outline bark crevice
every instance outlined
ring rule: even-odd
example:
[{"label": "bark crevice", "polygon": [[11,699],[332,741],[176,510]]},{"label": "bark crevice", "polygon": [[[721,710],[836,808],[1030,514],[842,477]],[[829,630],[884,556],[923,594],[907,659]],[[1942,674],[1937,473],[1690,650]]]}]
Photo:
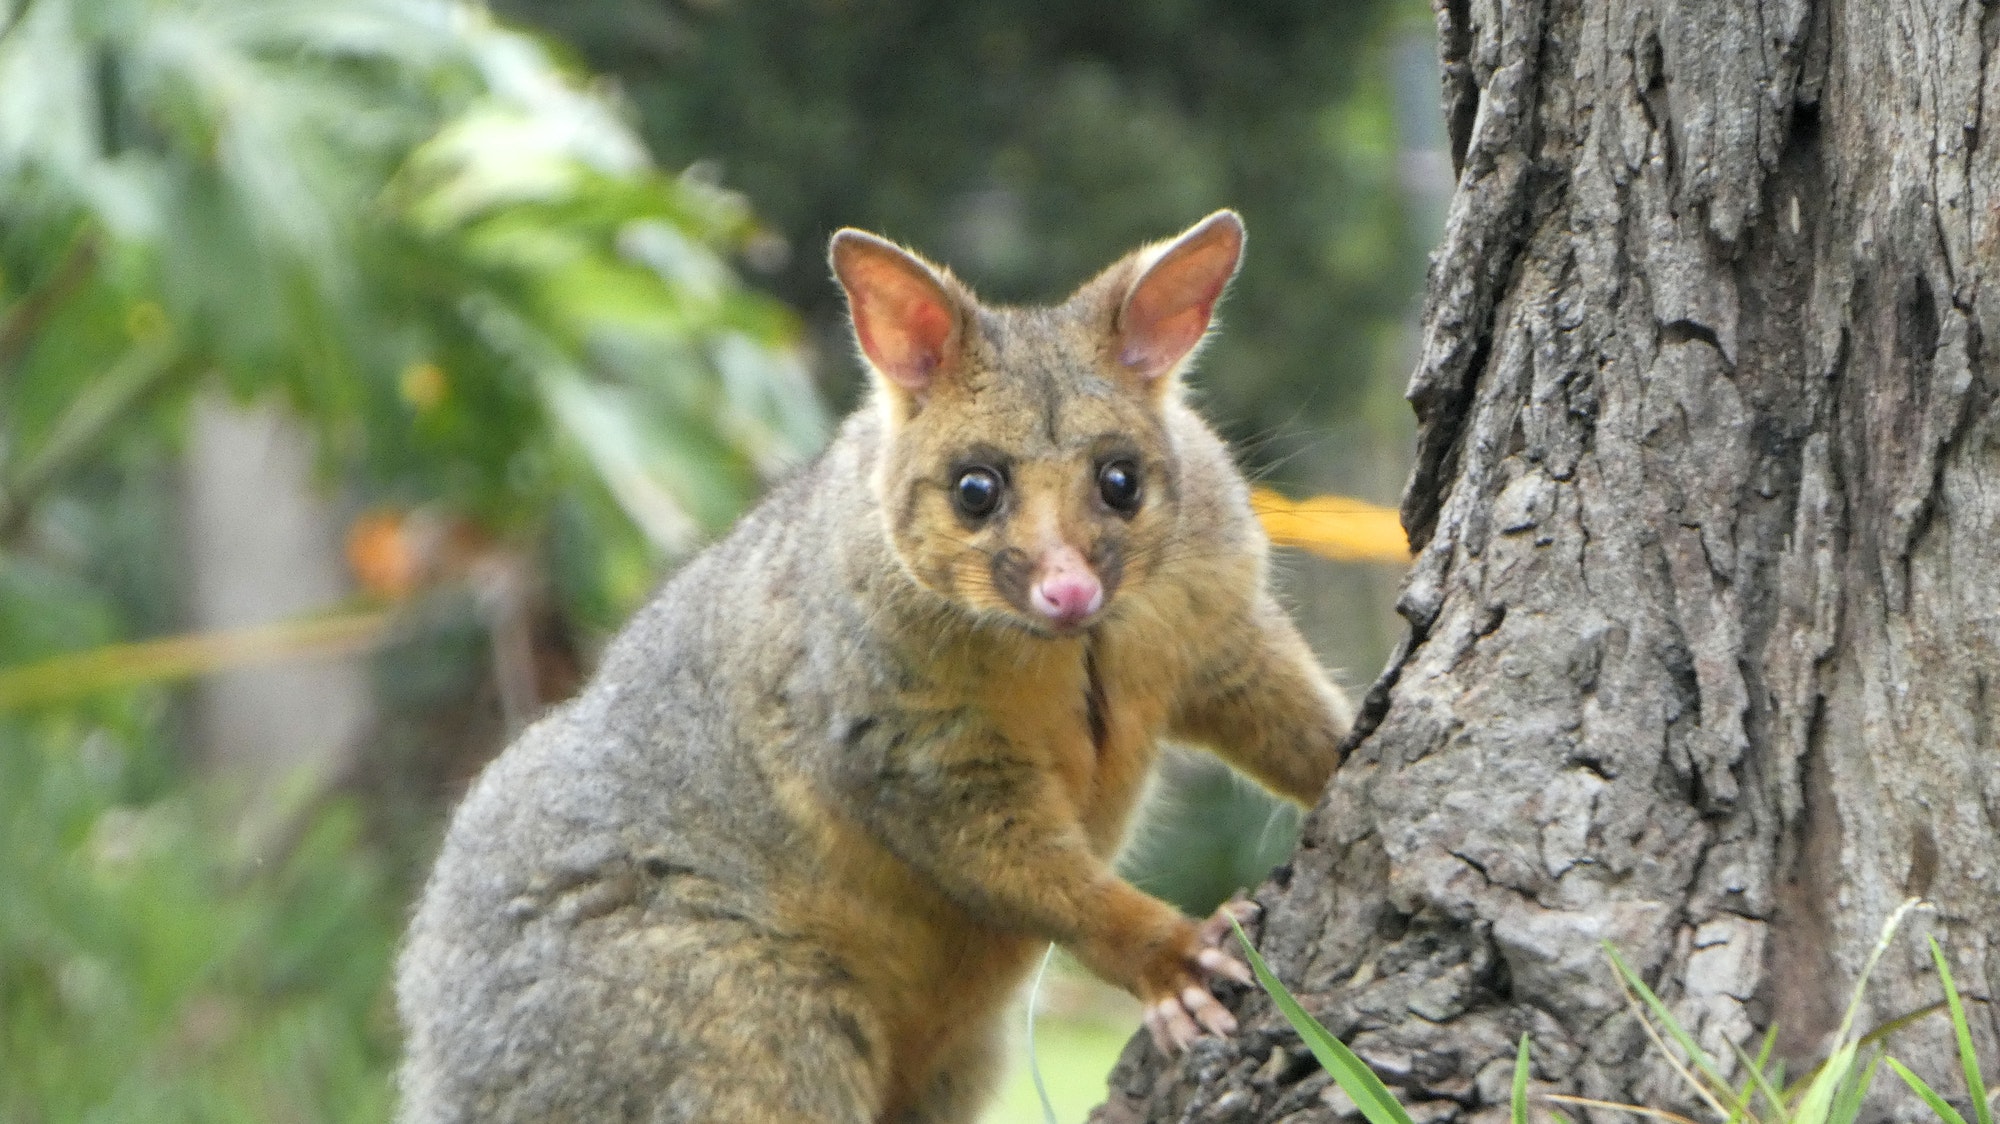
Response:
[{"label": "bark crevice", "polygon": [[[1700,1112],[1634,1021],[1598,950],[1610,940],[1730,1074],[1736,1046],[1775,1023],[1792,1072],[1814,1061],[1886,916],[1908,892],[1928,892],[1942,910],[1912,927],[1943,939],[1964,979],[2000,983],[2000,793],[1990,687],[2000,667],[2000,394],[1982,345],[2000,326],[2000,297],[1981,281],[2000,253],[2000,150],[1979,144],[2000,10],[1919,0],[1901,18],[1923,36],[1883,35],[1875,9],[1807,0],[1444,1],[1437,10],[1459,187],[1430,278],[1422,345],[1408,393],[1421,427],[1402,517],[1419,554],[1398,604],[1411,629],[1364,700],[1349,760],[1312,816],[1287,877],[1264,887],[1261,943],[1275,970],[1433,1123],[1503,1120],[1514,1041],[1532,1035],[1537,1086]],[[1335,1120],[1349,1110],[1297,1064],[1297,1042],[1257,996],[1242,997],[1243,1034],[1171,1066],[1130,1050],[1100,1120]],[[1936,998],[1926,956],[1913,938],[1882,962],[1863,1017],[1878,1022]],[[1895,1052],[1921,1073],[1955,1068],[1950,1036],[1934,1022],[1903,1030]],[[2000,1045],[1995,1014],[1975,1012],[1987,1057]],[[1878,1084],[1870,1119],[1890,1113],[1897,1091]]]}]

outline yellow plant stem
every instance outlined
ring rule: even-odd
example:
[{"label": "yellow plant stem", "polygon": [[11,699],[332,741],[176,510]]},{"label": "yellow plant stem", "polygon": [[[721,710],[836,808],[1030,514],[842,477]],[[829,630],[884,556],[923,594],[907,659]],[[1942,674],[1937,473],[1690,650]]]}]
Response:
[{"label": "yellow plant stem", "polygon": [[1268,488],[1257,487],[1252,490],[1252,507],[1274,545],[1298,548],[1337,561],[1408,563],[1411,554],[1397,511],[1354,498],[1336,495],[1323,495],[1296,501]]},{"label": "yellow plant stem", "polygon": [[1594,1108],[1614,1110],[1667,1121],[1671,1124],[1698,1124],[1689,1117],[1668,1111],[1648,1108],[1641,1106],[1563,1094],[1546,1093],[1534,1095],[1537,1099]]},{"label": "yellow plant stem", "polygon": [[[187,678],[234,668],[290,659],[331,657],[365,650],[378,643],[390,619],[387,611],[370,611],[287,621],[248,628],[109,645],[0,670],[0,711],[59,702],[113,689]],[[1407,540],[1394,510],[1344,496],[1326,495],[1295,501],[1267,488],[1253,490],[1252,505],[1275,545],[1300,548],[1334,560],[1406,563],[1409,559]]]},{"label": "yellow plant stem", "polygon": [[59,702],[113,689],[186,678],[234,668],[299,658],[327,658],[366,650],[380,642],[392,616],[386,609],[291,620],[246,628],[107,645],[0,670],[0,711]]}]

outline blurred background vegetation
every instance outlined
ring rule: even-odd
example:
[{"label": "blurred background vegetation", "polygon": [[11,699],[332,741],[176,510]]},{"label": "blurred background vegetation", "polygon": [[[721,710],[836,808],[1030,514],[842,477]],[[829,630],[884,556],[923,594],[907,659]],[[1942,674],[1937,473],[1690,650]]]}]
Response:
[{"label": "blurred background vegetation", "polygon": [[[404,913],[450,800],[513,730],[574,688],[603,640],[673,563],[723,529],[772,477],[810,456],[857,394],[858,374],[821,252],[833,228],[864,225],[947,261],[990,300],[1053,299],[1123,251],[1228,204],[1251,229],[1249,259],[1196,381],[1207,409],[1265,481],[1296,497],[1337,492],[1392,503],[1404,472],[1408,417],[1400,401],[1424,260],[1449,191],[1427,10],[1414,0],[1028,4],[1019,0],[506,0],[493,10],[440,0],[0,0],[0,1121],[386,1120],[397,1043],[385,978]],[[1213,766],[1183,761],[1127,866],[1141,883],[1202,911],[1283,856],[1294,824]],[[1284,556],[1286,592],[1326,660],[1363,686],[1388,650],[1395,569]],[[1049,1031],[1065,1058],[1113,1049],[1130,1023],[1091,1024],[1092,1004],[1056,993],[1072,1020]],[[1073,1105],[1102,1093],[1088,1064]]]}]

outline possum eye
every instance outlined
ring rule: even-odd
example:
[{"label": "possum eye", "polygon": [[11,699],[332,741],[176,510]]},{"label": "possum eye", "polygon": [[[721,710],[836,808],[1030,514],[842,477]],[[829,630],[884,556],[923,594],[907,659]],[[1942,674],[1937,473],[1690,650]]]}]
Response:
[{"label": "possum eye", "polygon": [[1103,465],[1098,471],[1098,484],[1100,495],[1107,506],[1122,514],[1129,515],[1137,511],[1141,496],[1140,476],[1136,465],[1127,460],[1114,460]]},{"label": "possum eye", "polygon": [[954,502],[961,512],[974,519],[982,519],[992,514],[999,504],[1002,494],[1002,482],[998,474],[990,469],[981,467],[964,470],[958,477],[953,488]]}]

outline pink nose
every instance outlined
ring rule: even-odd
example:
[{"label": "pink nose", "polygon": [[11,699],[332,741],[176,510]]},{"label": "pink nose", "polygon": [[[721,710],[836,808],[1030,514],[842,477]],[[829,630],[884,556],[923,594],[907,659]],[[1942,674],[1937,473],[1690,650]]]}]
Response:
[{"label": "pink nose", "polygon": [[1034,608],[1058,626],[1067,627],[1077,624],[1095,613],[1103,605],[1103,588],[1097,577],[1086,567],[1064,567],[1045,573],[1032,589],[1030,599]]}]

